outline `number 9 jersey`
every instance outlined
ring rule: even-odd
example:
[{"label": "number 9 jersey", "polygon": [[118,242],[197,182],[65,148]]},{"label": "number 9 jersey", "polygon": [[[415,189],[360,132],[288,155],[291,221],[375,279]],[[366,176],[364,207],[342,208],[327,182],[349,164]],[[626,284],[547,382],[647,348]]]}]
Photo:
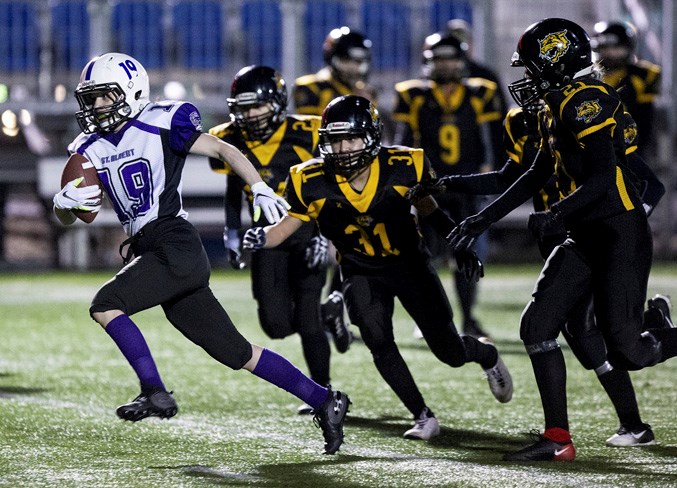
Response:
[{"label": "number 9 jersey", "polygon": [[328,170],[322,158],[316,158],[291,168],[286,190],[286,198],[291,206],[289,214],[304,221],[316,220],[323,235],[332,241],[337,250],[342,273],[373,271],[400,265],[404,262],[425,262],[428,257],[411,205],[405,197],[407,190],[416,184],[434,177],[430,164],[422,150],[399,146],[381,148],[377,156],[370,164],[370,173],[364,188],[359,192],[352,188],[347,179]]}]

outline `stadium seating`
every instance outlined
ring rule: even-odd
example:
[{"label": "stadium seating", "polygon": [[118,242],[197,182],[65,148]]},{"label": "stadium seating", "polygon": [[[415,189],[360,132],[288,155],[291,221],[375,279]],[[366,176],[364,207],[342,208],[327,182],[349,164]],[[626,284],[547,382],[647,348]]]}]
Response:
[{"label": "stadium seating", "polygon": [[21,73],[39,69],[40,30],[38,24],[39,20],[38,12],[33,2],[11,0],[13,1],[0,1],[0,43],[0,71],[16,72]]}]

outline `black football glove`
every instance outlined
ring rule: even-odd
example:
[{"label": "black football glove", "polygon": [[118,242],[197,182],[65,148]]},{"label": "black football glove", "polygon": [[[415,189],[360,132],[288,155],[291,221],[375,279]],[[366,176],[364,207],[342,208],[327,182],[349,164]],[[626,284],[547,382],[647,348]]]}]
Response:
[{"label": "black football glove", "polygon": [[547,237],[564,234],[566,234],[566,230],[560,213],[551,211],[542,211],[531,213],[528,220],[528,229],[536,239],[542,240]]},{"label": "black football glove", "polygon": [[410,203],[415,203],[426,196],[435,195],[448,191],[448,181],[449,177],[442,177],[442,178],[425,181],[415,185],[406,192],[405,197]]},{"label": "black football glove", "polygon": [[478,236],[487,230],[492,223],[480,213],[469,217],[464,220],[456,227],[452,231],[446,238],[447,242],[453,249],[454,253],[461,251],[468,250],[474,243]]},{"label": "black football glove", "polygon": [[224,246],[228,254],[229,265],[234,269],[241,269],[245,268],[245,263],[241,260],[240,241],[238,229],[230,229],[226,226],[224,229],[223,238]]},{"label": "black football glove", "polygon": [[484,270],[482,262],[473,250],[461,250],[454,253],[458,269],[468,282],[478,282],[480,278],[484,277]]},{"label": "black football glove", "polygon": [[253,227],[246,231],[243,237],[243,248],[252,250],[256,250],[260,249],[264,247],[266,243],[266,235],[263,227]]}]

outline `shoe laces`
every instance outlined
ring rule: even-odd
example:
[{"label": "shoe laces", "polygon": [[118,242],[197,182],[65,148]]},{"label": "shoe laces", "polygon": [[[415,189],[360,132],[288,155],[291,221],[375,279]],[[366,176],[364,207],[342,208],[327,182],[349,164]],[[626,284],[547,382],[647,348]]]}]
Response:
[{"label": "shoe laces", "polygon": [[498,383],[500,387],[505,387],[506,383],[505,378],[498,367],[498,362],[495,366],[490,369],[484,371],[484,378],[492,379]]}]

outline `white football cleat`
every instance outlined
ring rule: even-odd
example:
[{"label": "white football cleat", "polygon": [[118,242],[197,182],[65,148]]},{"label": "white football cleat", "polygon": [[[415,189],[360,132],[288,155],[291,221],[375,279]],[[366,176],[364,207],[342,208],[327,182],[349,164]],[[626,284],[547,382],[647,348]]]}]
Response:
[{"label": "white football cleat", "polygon": [[433,416],[429,416],[429,410],[426,406],[415,421],[414,426],[404,433],[404,438],[411,439],[429,440],[434,437],[438,436],[440,433],[440,428],[437,419]]}]

